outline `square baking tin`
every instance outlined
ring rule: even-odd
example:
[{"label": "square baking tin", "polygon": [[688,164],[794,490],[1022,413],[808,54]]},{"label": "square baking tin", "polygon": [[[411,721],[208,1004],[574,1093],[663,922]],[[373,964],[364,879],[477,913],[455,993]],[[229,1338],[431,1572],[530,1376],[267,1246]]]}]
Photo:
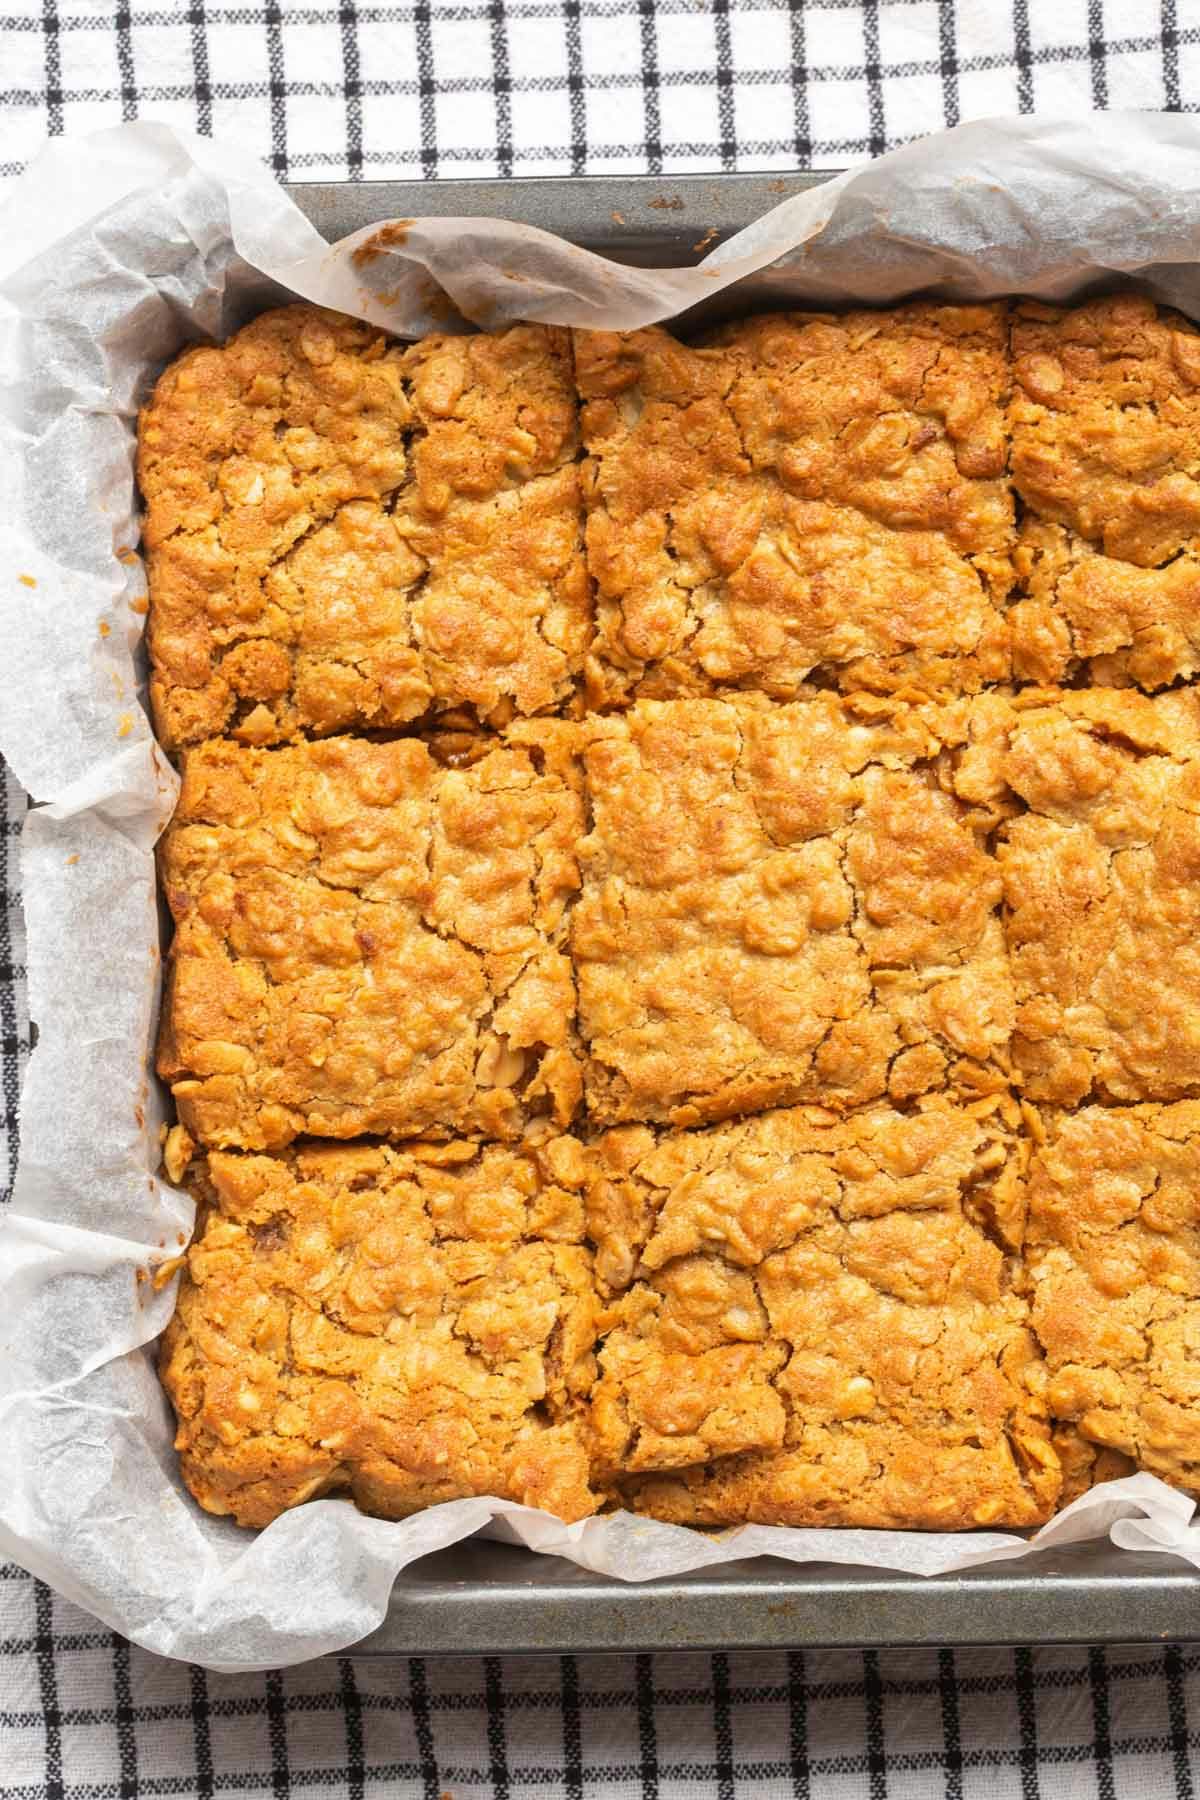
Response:
[{"label": "square baking tin", "polygon": [[[1118,1643],[1200,1638],[1200,1573],[1179,1558],[1118,1551],[1106,1542],[1090,1542],[960,1574],[926,1578],[834,1565],[795,1565],[766,1557],[644,1584],[626,1584],[508,1544],[476,1538],[419,1560],[398,1577],[385,1622],[353,1654],[625,1651],[655,1649]],[[426,216],[497,217],[535,225],[618,261],[641,266],[687,266],[780,201],[815,186],[827,175],[802,173],[292,184],[290,196],[330,242],[380,220]],[[770,283],[750,276],[716,303],[723,312],[751,310],[770,294]]]}]

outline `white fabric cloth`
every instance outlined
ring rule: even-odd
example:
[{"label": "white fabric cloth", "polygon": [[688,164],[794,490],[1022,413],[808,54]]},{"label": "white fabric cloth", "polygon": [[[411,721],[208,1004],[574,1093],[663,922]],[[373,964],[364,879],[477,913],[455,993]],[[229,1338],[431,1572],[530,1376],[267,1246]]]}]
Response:
[{"label": "white fabric cloth", "polygon": [[81,132],[122,119],[150,115],[245,145],[291,179],[440,177],[842,166],[961,119],[1032,110],[1073,115],[1104,107],[1191,109],[1200,79],[1200,36],[1195,9],[1167,0],[761,0],[471,0],[400,5],[170,0],[142,6],[119,0],[13,0],[0,19],[0,175],[16,172],[46,133]]}]

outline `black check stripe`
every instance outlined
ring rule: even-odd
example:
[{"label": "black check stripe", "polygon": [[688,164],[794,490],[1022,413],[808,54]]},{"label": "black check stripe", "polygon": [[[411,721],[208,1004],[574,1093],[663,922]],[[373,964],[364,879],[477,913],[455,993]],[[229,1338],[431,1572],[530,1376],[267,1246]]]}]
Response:
[{"label": "black check stripe", "polygon": [[[44,138],[147,114],[245,144],[283,176],[358,180],[394,176],[828,166],[872,154],[962,116],[1102,106],[1200,108],[1200,18],[1177,0],[1088,0],[1074,7],[992,0],[973,9],[990,27],[978,36],[966,0],[416,0],[406,4],[216,0],[98,6],[94,0],[19,0],[0,15],[0,177],[17,174]],[[954,1652],[365,1661],[344,1656],[296,1670],[233,1679],[163,1662],[129,1646],[13,1565],[0,1565],[0,1792],[5,1800],[139,1800],[144,1797],[421,1796],[637,1796],[641,1800],[924,1796],[1118,1799],[1128,1794],[1196,1800],[1200,1750],[1200,1649]],[[17,1088],[30,1045],[17,853],[24,798],[0,764],[0,1199],[15,1176]]]},{"label": "black check stripe", "polygon": [[513,87],[508,50],[505,9],[500,0],[496,0],[489,10],[492,59],[490,79],[494,99],[498,173],[501,177],[510,177],[513,172],[512,99]]},{"label": "black check stripe", "polygon": [[349,180],[361,179],[363,158],[362,143],[362,88],[356,14],[353,5],[342,5],[339,10],[343,64],[343,90],[345,97],[346,120],[347,170]]},{"label": "black check stripe", "polygon": [[1033,1656],[1029,1649],[1021,1648],[1015,1652],[1014,1664],[1020,1744],[1020,1767],[1022,1800],[1039,1800],[1040,1786],[1038,1778],[1037,1693],[1034,1679]]},{"label": "black check stripe", "polygon": [[349,1800],[363,1800],[365,1785],[365,1768],[362,1708],[352,1659],[344,1658],[339,1664],[340,1677],[339,1684],[346,1739],[346,1774]]},{"label": "black check stripe", "polygon": [[0,1203],[9,1197],[16,1172],[19,1085],[28,1048],[29,1031],[25,1003],[24,931],[19,898],[20,890],[18,857],[20,829],[25,809],[25,799],[0,758],[0,1109]]},{"label": "black check stripe", "polygon": [[789,1654],[787,1691],[789,1732],[789,1756],[792,1790],[797,1800],[809,1800],[810,1793],[807,1679],[807,1667],[804,1653],[797,1651]]},{"label": "black check stripe", "polygon": [[282,29],[282,15],[278,6],[268,5],[264,11],[263,17],[267,36],[269,73],[268,95],[270,104],[271,164],[276,173],[282,177],[288,173],[287,136],[287,104],[288,92],[285,79],[284,44]]},{"label": "black check stripe", "polygon": [[192,1737],[195,1767],[195,1790],[198,1800],[207,1800],[215,1793],[215,1779],[209,1711],[208,1678],[204,1670],[194,1666],[188,1670]]},{"label": "black check stripe", "polygon": [[[644,155],[647,171],[652,174],[662,173],[661,117],[659,103],[660,74],[658,66],[656,12],[653,0],[639,0],[641,56],[640,85],[642,89],[645,121]],[[588,85],[595,91],[596,84],[593,78]]]},{"label": "black check stripe", "polygon": [[[583,1784],[584,1772],[579,1701],[579,1675],[577,1658],[569,1655],[561,1658],[562,1674],[563,1784],[567,1800],[583,1800],[584,1790]],[[1179,1679],[1177,1675],[1174,1682],[1179,1686]]]},{"label": "black check stripe", "polygon": [[790,10],[790,45],[792,76],[794,137],[793,141],[794,159],[797,166],[807,166],[812,160],[812,145],[808,96],[808,60],[804,8],[798,5]]},{"label": "black check stripe", "polygon": [[584,69],[579,0],[566,0],[563,7],[571,138],[571,174],[580,174],[586,172],[587,158],[587,119]]},{"label": "black check stripe", "polygon": [[430,12],[428,6],[418,6],[414,13],[418,69],[418,90],[420,97],[420,160],[422,175],[433,178],[437,172],[438,154],[436,128],[435,95],[437,91],[434,74]]},{"label": "black check stripe", "polygon": [[195,129],[202,135],[212,135],[212,97],[208,51],[207,28],[204,0],[193,0],[188,16],[190,27],[191,77],[196,116]]}]

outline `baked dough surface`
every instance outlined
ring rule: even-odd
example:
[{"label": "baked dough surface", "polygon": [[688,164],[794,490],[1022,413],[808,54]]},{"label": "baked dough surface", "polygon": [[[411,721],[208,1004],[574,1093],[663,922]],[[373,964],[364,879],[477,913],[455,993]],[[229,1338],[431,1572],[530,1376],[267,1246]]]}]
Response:
[{"label": "baked dough surface", "polygon": [[597,585],[597,629],[590,684],[599,698],[709,691],[732,684],[788,699],[818,666],[846,687],[971,686],[1007,676],[1009,664],[1005,607],[1012,577],[1013,499],[1005,478],[1006,308],[913,305],[881,313],[767,316],[728,326],[702,348],[684,346],[659,327],[631,334],[576,333],[575,350],[584,437],[589,566]]},{"label": "baked dough surface", "polygon": [[758,697],[636,702],[627,712],[589,721],[581,729],[591,830],[580,847],[584,887],[572,914],[572,945],[587,1066],[588,1116],[599,1125],[635,1118],[685,1126],[800,1100],[847,1108],[888,1095],[904,1101],[933,1090],[986,1094],[1005,1085],[1014,1008],[1000,916],[1002,883],[978,814],[936,778],[944,731],[962,731],[959,715],[907,709],[878,721],[829,693],[775,706]]},{"label": "baked dough surface", "polygon": [[574,985],[566,950],[566,906],[576,887],[581,800],[557,765],[555,741],[569,726],[531,721],[529,746],[497,745],[492,740],[330,739],[269,751],[213,740],[187,754],[180,802],[160,852],[161,882],[176,924],[164,1000],[158,1071],[170,1082],[181,1121],[204,1143],[220,1148],[277,1149],[302,1133],[348,1139],[368,1132],[401,1137],[476,1132],[485,1137],[515,1137],[527,1117],[546,1113],[565,1123],[575,1110],[581,1084],[573,1031]]},{"label": "baked dough surface", "polygon": [[159,862],[174,927],[158,1060],[179,1111],[165,1163],[202,1209],[162,1357],[187,1483],[204,1506],[258,1527],[299,1501],[337,1492],[388,1518],[455,1496],[501,1494],[574,1518],[617,1504],[670,1521],[954,1529],[1033,1526],[1096,1483],[1142,1468],[1200,1495],[1200,528],[1200,332],[1129,293],[1066,308],[1023,302],[751,317],[686,345],[658,326],[621,335],[530,326],[402,346],[362,323],[301,305],[264,314],[223,347],[190,349],[165,372],[141,420],[153,709],[184,786]]},{"label": "baked dough surface", "polygon": [[441,1501],[477,1494],[498,1494],[575,1519],[593,1510],[582,1408],[593,1379],[596,1302],[589,1250],[583,1245],[582,1154],[575,1140],[549,1135],[521,1147],[313,1145],[275,1157],[214,1152],[193,1173],[203,1208],[177,1310],[161,1345],[162,1376],[177,1412],[184,1478],[204,1507],[258,1527],[300,1501],[345,1489],[372,1513],[396,1518]]},{"label": "baked dough surface", "polygon": [[979,1224],[993,1205],[989,1190],[1011,1180],[1012,1143],[999,1115],[935,1105],[907,1115],[881,1106],[842,1120],[817,1108],[781,1110],[710,1130],[655,1138],[644,1126],[614,1129],[597,1146],[603,1175],[593,1186],[590,1221],[600,1279],[616,1295],[601,1321],[600,1375],[591,1404],[599,1469],[631,1508],[680,1523],[960,1527],[1037,1524],[1054,1508],[1060,1477],[1042,1402],[1043,1373],[1013,1261]]},{"label": "baked dough surface", "polygon": [[1088,1107],[1055,1120],[1033,1158],[1029,1181],[1028,1267],[1033,1323],[1046,1358],[1047,1403],[1058,1418],[1073,1422],[1086,1439],[1187,1490],[1200,1490],[1200,1150],[1200,1103],[1183,1102],[1168,1106]]},{"label": "baked dough surface", "polygon": [[402,725],[460,707],[489,722],[553,709],[568,700],[588,642],[589,612],[568,341],[563,332],[532,325],[470,338],[436,337],[406,348],[359,321],[299,304],[262,315],[222,347],[193,348],[167,368],[141,418],[138,474],[146,505],[144,536],[151,591],[151,696],[159,739],[171,752],[222,734],[256,745],[331,732]]},{"label": "baked dough surface", "polygon": [[1012,612],[1014,671],[1019,678],[1051,682],[1082,671],[1095,682],[1157,689],[1200,668],[1200,335],[1190,323],[1139,295],[1116,295],[1067,310],[1025,301],[1015,308],[1012,329],[1011,467],[1024,512],[1016,558],[1024,597]]}]

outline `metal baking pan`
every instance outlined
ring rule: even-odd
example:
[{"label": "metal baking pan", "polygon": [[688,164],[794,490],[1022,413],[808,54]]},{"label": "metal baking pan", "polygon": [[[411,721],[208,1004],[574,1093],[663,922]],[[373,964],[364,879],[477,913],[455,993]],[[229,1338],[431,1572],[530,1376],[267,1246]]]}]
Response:
[{"label": "metal baking pan", "polygon": [[537,226],[626,264],[655,267],[688,265],[784,199],[813,188],[829,178],[830,171],[712,175],[495,179],[285,184],[289,195],[330,242],[380,220],[426,216],[496,217]]},{"label": "metal baking pan", "polygon": [[[831,1565],[797,1565],[766,1558],[645,1584],[626,1584],[507,1544],[477,1538],[422,1559],[399,1576],[383,1623],[352,1654],[629,1651],[650,1649],[1115,1643],[1200,1639],[1200,1572],[1173,1556],[1118,1552],[1105,1543],[1090,1543],[952,1576],[923,1578]],[[647,177],[289,184],[291,197],[329,241],[384,219],[442,215],[503,218],[537,225],[620,262],[644,266],[687,266],[781,200],[818,184],[826,175],[798,172]],[[729,293],[728,310],[752,309],[761,296],[752,278]]]}]

